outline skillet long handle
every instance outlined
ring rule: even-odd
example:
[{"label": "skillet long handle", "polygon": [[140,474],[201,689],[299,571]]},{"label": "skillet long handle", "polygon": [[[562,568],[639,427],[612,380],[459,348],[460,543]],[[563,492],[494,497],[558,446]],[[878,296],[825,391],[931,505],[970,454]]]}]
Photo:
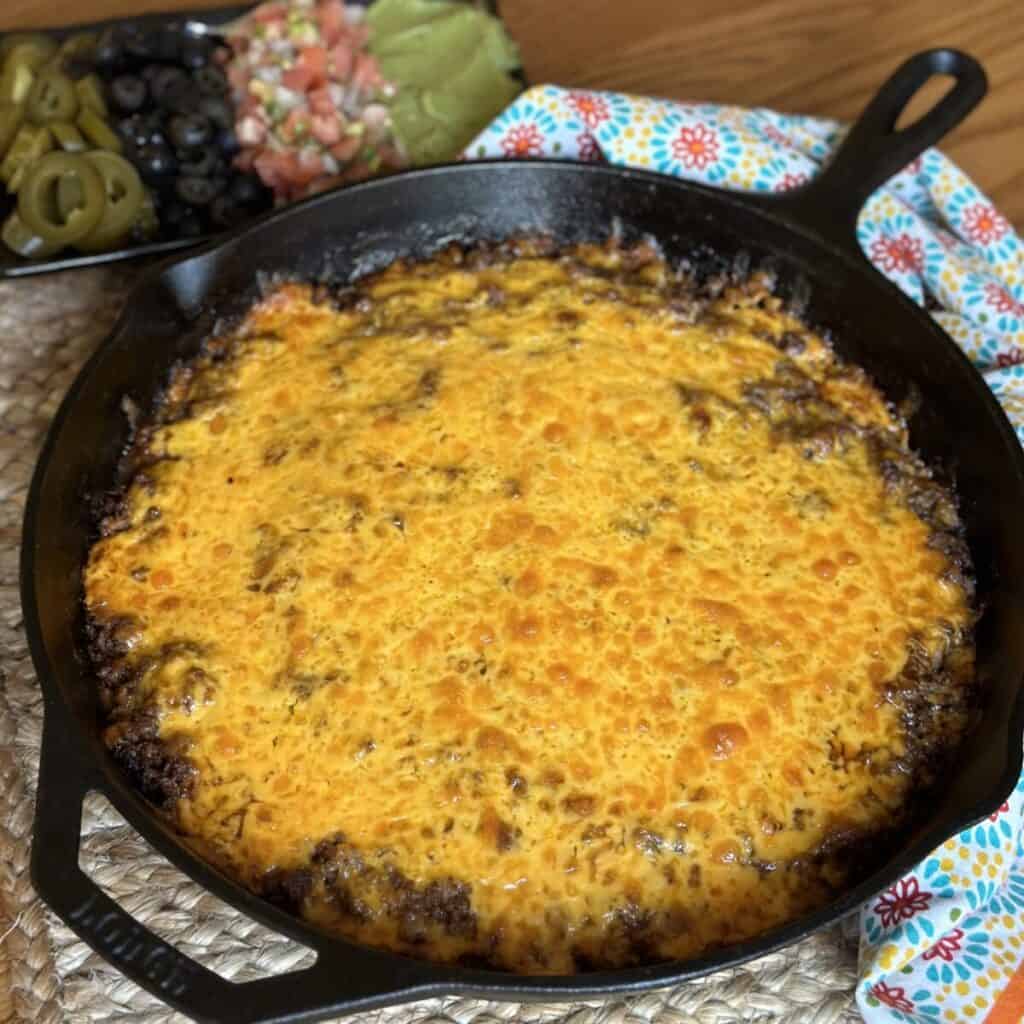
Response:
[{"label": "skillet long handle", "polygon": [[[786,216],[845,249],[859,252],[855,236],[858,213],[871,193],[953,129],[975,108],[988,91],[987,75],[976,59],[958,50],[942,48],[917,53],[898,68],[879,90],[849,131],[829,163],[806,187],[777,196],[772,204]],[[935,75],[949,75],[955,80],[952,88],[926,113],[906,127],[896,130],[896,123],[914,95]]]},{"label": "skillet long handle", "polygon": [[373,1008],[418,997],[419,979],[414,968],[404,974],[368,951],[355,949],[342,971],[328,956],[320,956],[315,964],[305,970],[243,983],[230,982],[169,945],[129,914],[80,869],[79,858],[82,801],[90,789],[103,789],[95,770],[79,752],[78,744],[60,708],[49,706],[45,718],[31,857],[31,875],[36,892],[81,939],[145,990],[197,1021],[260,1024],[306,1019],[328,1008],[340,1013]]}]

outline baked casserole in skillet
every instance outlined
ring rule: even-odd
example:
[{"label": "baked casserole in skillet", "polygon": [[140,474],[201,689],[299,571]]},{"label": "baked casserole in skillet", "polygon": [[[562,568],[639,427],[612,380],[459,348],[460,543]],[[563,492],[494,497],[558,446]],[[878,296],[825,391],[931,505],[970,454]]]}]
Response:
[{"label": "baked casserole in skillet", "polygon": [[172,376],[156,417],[138,427],[125,487],[114,497],[84,574],[91,649],[109,718],[104,740],[143,790],[204,856],[255,890],[330,932],[411,955],[538,975],[693,957],[797,917],[865,875],[961,739],[974,704],[972,578],[954,497],[908,447],[905,424],[860,369],[840,362],[827,342],[783,309],[764,278],[701,281],[666,264],[653,247],[581,246],[559,251],[533,239],[396,264],[340,293],[282,284]]}]

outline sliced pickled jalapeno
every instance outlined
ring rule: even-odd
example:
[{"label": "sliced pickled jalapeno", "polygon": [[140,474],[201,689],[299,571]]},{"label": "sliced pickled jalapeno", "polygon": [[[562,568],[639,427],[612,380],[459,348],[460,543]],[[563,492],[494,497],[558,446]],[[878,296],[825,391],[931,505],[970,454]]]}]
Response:
[{"label": "sliced pickled jalapeno", "polygon": [[87,142],[74,124],[69,121],[55,121],[48,125],[58,148],[68,152],[82,152],[89,148]]},{"label": "sliced pickled jalapeno", "polygon": [[75,84],[76,91],[81,108],[96,111],[101,117],[107,117],[108,111],[104,97],[102,84],[96,74],[89,74],[78,80]]},{"label": "sliced pickled jalapeno", "polygon": [[86,139],[93,145],[101,149],[117,153],[122,151],[122,143],[120,139],[110,128],[96,110],[86,107],[79,112],[75,124]]},{"label": "sliced pickled jalapeno", "polygon": [[58,52],[58,45],[54,39],[44,33],[34,32],[20,32],[6,35],[0,39],[0,64],[5,63],[9,58],[28,63],[33,68],[38,67],[50,60]]},{"label": "sliced pickled jalapeno", "polygon": [[52,135],[45,126],[22,125],[18,130],[0,166],[0,179],[6,183],[9,192],[16,192],[28,167],[52,148]]},{"label": "sliced pickled jalapeno", "polygon": [[79,101],[74,83],[68,76],[56,71],[39,74],[27,98],[27,109],[29,118],[37,124],[46,124],[53,121],[68,121],[74,118],[79,109]]},{"label": "sliced pickled jalapeno", "polygon": [[29,67],[23,64],[15,64],[7,62],[0,73],[0,104],[6,104],[17,105],[25,102],[31,90],[35,77],[35,72]]},{"label": "sliced pickled jalapeno", "polygon": [[59,217],[64,221],[68,220],[74,211],[82,206],[84,202],[84,190],[81,180],[77,175],[66,173],[58,178],[56,188],[56,204]]},{"label": "sliced pickled jalapeno", "polygon": [[21,219],[17,211],[13,211],[4,222],[0,235],[0,240],[13,252],[22,257],[30,259],[42,259],[54,255],[60,250],[60,246],[45,242],[42,237],[30,230]]},{"label": "sliced pickled jalapeno", "polygon": [[111,248],[128,236],[136,222],[142,205],[145,192],[141,179],[133,166],[118,154],[102,151],[94,151],[86,154],[84,158],[94,167],[101,176],[105,192],[106,207],[100,221],[90,233],[75,243],[76,247],[85,252],[95,252]]},{"label": "sliced pickled jalapeno", "polygon": [[[61,247],[75,243],[88,236],[100,222],[106,209],[106,192],[103,179],[96,167],[82,154],[52,152],[36,161],[26,173],[18,195],[18,213],[25,226],[49,244]],[[57,199],[58,183],[63,175],[77,176],[82,189],[81,204],[69,212],[66,220],[60,216]]]},{"label": "sliced pickled jalapeno", "polygon": [[91,56],[95,48],[99,38],[98,34],[94,32],[80,32],[71,36],[60,45],[60,54],[66,58],[86,58]]},{"label": "sliced pickled jalapeno", "polygon": [[4,156],[13,141],[16,134],[21,125],[24,114],[23,107],[12,105],[0,105],[0,160]]}]

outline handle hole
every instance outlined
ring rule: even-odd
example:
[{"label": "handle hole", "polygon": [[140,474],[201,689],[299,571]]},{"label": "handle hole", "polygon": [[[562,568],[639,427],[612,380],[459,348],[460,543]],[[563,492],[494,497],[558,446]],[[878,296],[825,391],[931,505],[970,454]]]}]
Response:
[{"label": "handle hole", "polygon": [[939,104],[955,87],[957,80],[954,76],[947,74],[933,74],[915,93],[901,113],[893,130],[900,132],[910,128]]},{"label": "handle hole", "polygon": [[[86,795],[82,808],[79,865],[83,872],[125,911],[175,949],[226,980],[239,983],[305,970],[317,961],[315,951],[257,923],[189,879],[141,837],[102,794],[92,791]],[[103,969],[100,955],[92,953],[78,970],[90,972]]]}]

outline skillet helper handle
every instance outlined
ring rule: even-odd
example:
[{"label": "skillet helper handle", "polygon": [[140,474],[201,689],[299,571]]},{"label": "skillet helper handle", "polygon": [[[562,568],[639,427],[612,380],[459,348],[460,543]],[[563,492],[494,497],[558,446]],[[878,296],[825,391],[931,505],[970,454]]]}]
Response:
[{"label": "skillet helper handle", "polygon": [[341,1010],[369,1008],[400,1000],[399,994],[415,987],[415,981],[372,963],[359,962],[365,955],[353,950],[352,969],[338,971],[322,956],[308,969],[237,984],[204,967],[157,936],[109,897],[79,866],[82,803],[86,794],[94,788],[103,791],[101,782],[81,752],[63,712],[55,706],[49,706],[45,718],[31,857],[31,877],[37,893],[74,933],[139,986],[196,1021],[254,1024],[290,1019],[295,1013],[337,1004]]},{"label": "skillet helper handle", "polygon": [[[900,66],[880,89],[846,135],[832,159],[807,186],[778,196],[776,204],[792,219],[844,249],[861,254],[856,239],[856,222],[862,206],[873,192],[956,127],[986,95],[988,84],[984,70],[976,59],[955,49],[939,48],[918,53]],[[955,80],[951,89],[928,111],[907,127],[897,130],[896,123],[914,95],[935,75],[949,75]]]}]

